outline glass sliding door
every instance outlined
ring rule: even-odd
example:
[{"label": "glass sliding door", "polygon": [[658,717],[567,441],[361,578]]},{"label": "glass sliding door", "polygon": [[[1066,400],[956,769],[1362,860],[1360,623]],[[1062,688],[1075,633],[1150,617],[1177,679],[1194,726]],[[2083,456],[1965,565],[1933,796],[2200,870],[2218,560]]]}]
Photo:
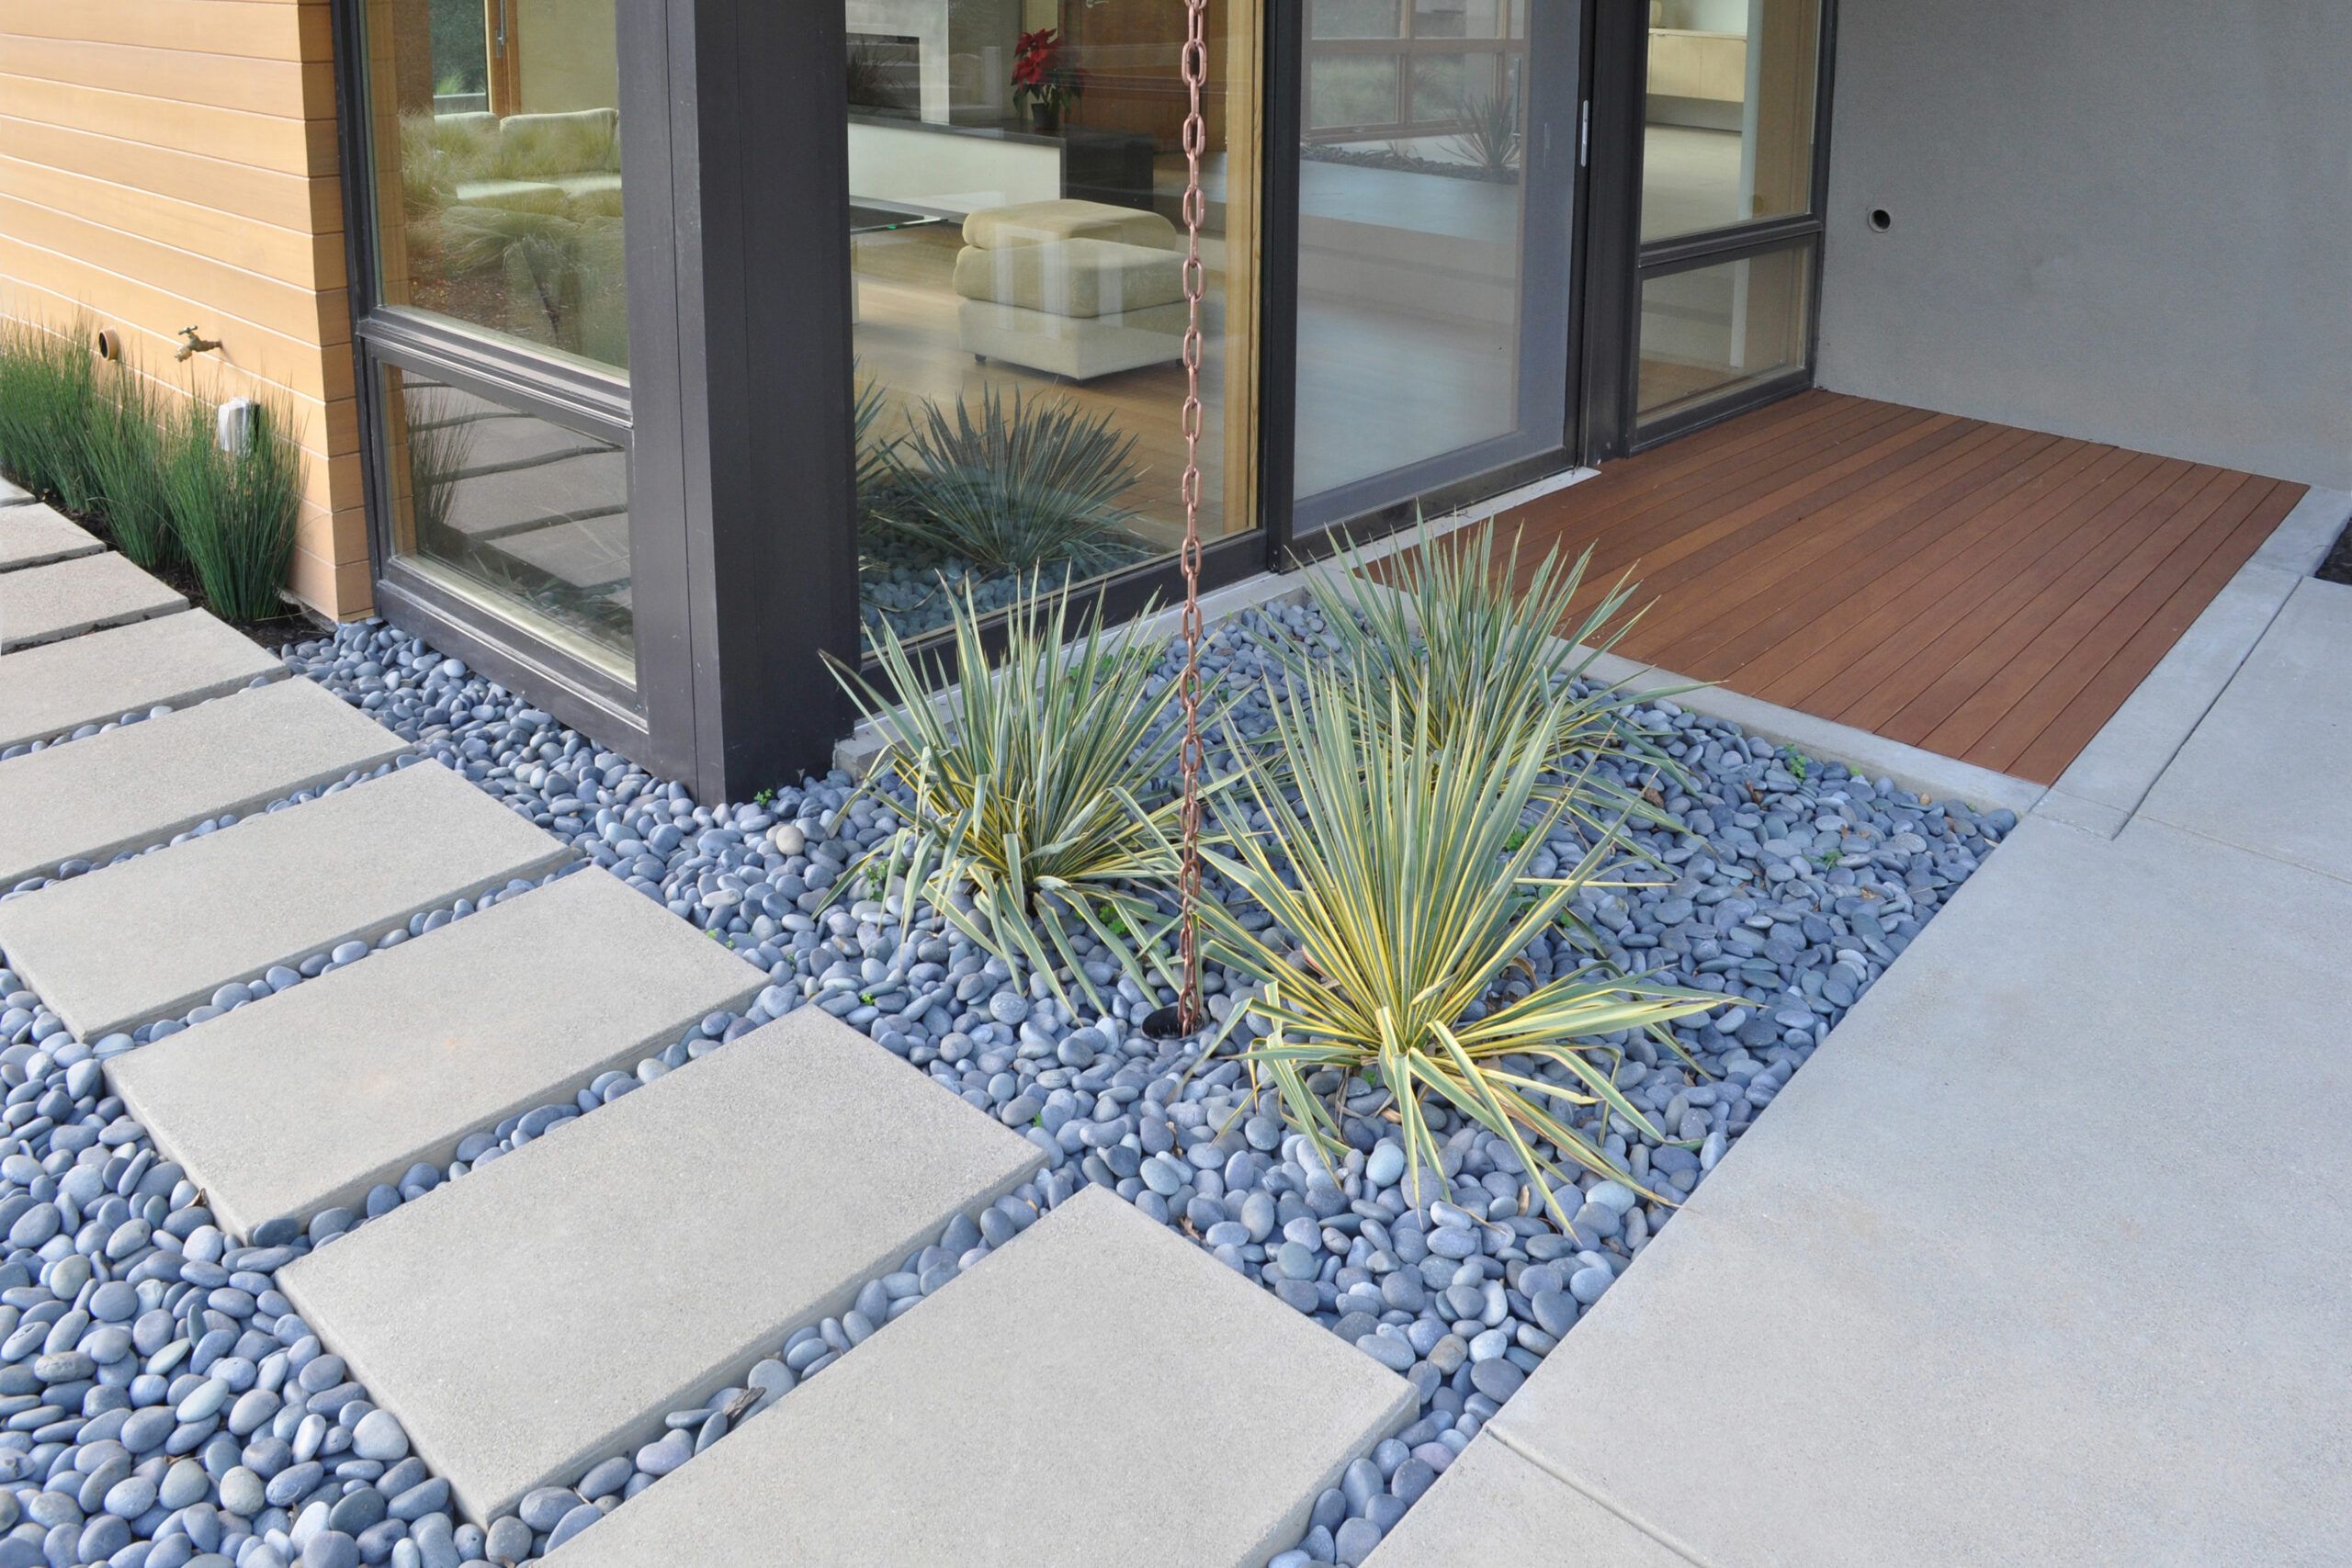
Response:
[{"label": "glass sliding door", "polygon": [[[1182,50],[1185,0],[841,0],[847,14],[849,219],[857,434],[860,599],[868,636],[884,624],[910,637],[936,630],[966,591],[986,610],[1006,604],[1025,582],[1093,580],[1139,572],[1168,558],[1182,536],[1184,272]],[[1201,528],[1212,544],[1254,528],[1260,6],[1250,0],[1211,0],[1204,174],[1205,194]]]},{"label": "glass sliding door", "polygon": [[1582,6],[1532,0],[1307,0],[1304,6],[1303,103],[1299,113],[1294,526],[1302,534],[1539,462],[1566,463],[1571,427],[1572,238]]},{"label": "glass sliding door", "polygon": [[380,571],[391,593],[413,593],[492,640],[531,649],[628,705],[638,682],[630,479],[629,306],[622,157],[622,32],[616,0],[356,0],[367,175],[364,305],[355,324],[376,459]]},{"label": "glass sliding door", "polygon": [[1821,219],[1818,208],[1825,0],[1655,0],[1642,62],[1636,231],[1640,254],[1632,372],[1633,445],[1645,444],[1804,382],[1808,378]]}]

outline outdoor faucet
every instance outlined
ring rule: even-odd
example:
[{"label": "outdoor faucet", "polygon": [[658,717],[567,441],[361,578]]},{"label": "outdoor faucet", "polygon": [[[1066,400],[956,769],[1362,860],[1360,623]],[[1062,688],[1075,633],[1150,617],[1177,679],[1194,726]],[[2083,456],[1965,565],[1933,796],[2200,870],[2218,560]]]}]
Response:
[{"label": "outdoor faucet", "polygon": [[185,341],[175,355],[176,361],[185,362],[197,354],[217,350],[223,345],[218,341],[202,338],[196,326],[182,328],[178,335]]}]

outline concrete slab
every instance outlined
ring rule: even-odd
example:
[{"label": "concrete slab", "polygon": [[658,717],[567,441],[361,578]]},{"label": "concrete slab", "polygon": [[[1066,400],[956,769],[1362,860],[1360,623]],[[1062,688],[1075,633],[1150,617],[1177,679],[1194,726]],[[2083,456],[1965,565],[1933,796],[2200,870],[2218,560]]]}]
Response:
[{"label": "concrete slab", "polygon": [[2307,578],[2301,581],[2279,614],[2143,803],[2142,817],[2352,882],[2352,801],[2345,784],[2352,775],[2352,587]]},{"label": "concrete slab", "polygon": [[408,744],[368,716],[305,679],[267,684],[64,746],[0,762],[0,887],[49,872],[68,859],[102,860],[120,851],[157,843],[224,811],[244,814],[301,790],[330,783],[397,757]]},{"label": "concrete slab", "polygon": [[204,1190],[218,1222],[239,1237],[278,1217],[302,1222],[327,1207],[357,1203],[377,1182],[392,1181],[418,1161],[446,1166],[464,1135],[537,1105],[570,1098],[605,1070],[629,1068],[716,1010],[741,1010],[766,982],[766,975],[608,874],[590,867],[371,958],[113,1061],[108,1079],[129,1109]]},{"label": "concrete slab", "polygon": [[2252,565],[2286,570],[2297,576],[2309,576],[2322,564],[2352,515],[2352,491],[2313,486],[2251,558]]},{"label": "concrete slab", "polygon": [[4,478],[0,478],[0,508],[28,503],[33,500],[29,493],[21,487]]},{"label": "concrete slab", "polygon": [[[2352,886],[2151,823],[2145,813],[2114,842],[2029,818],[1857,1007],[1763,1119],[1487,1429],[1615,1512],[1710,1564],[2170,1565],[2352,1562],[2352,1366],[2341,1350],[2352,1338],[2352,1146],[2306,1112],[2352,1099],[2342,1021],[2352,1014],[2352,973],[2341,960]],[[1736,1355],[1736,1410],[1722,1420],[1694,1415],[1723,1395],[1724,1353]],[[1595,1397],[1639,1371],[1640,1398]]]},{"label": "concrete slab", "polygon": [[956,1563],[960,1568],[1256,1568],[1303,1533],[1313,1497],[1411,1414],[1410,1386],[1111,1194],[1089,1188],[833,1366],[554,1554],[555,1568],[828,1568],[837,1565]]},{"label": "concrete slab", "polygon": [[2090,818],[2110,824],[2098,829],[2111,836],[2121,829],[2259,640],[2304,575],[2250,563],[2236,573],[2065,771],[2036,810],[2086,827]]},{"label": "concrete slab", "polygon": [[0,575],[0,654],[187,609],[186,597],[114,553],[101,553]]},{"label": "concrete slab", "polygon": [[573,1482],[591,1462],[650,1439],[663,1417],[738,1382],[794,1329],[845,1309],[860,1287],[933,1239],[956,1213],[975,1211],[1019,1185],[1042,1165],[1040,1151],[828,1015],[807,1008],[372,1223],[278,1273],[278,1285],[381,1405],[392,1411],[469,1517],[486,1523],[539,1483]]},{"label": "concrete slab", "polygon": [[106,547],[99,540],[80,526],[48,506],[26,503],[0,508],[0,571],[10,571],[98,553]]},{"label": "concrete slab", "polygon": [[187,1010],[230,982],[246,980],[347,941],[372,939],[415,913],[551,870],[569,856],[569,846],[541,831],[445,767],[431,761],[0,904],[0,953],[84,1041]]},{"label": "concrete slab", "polygon": [[0,658],[0,750],[71,733],[85,725],[107,723],[159,705],[182,706],[285,674],[280,660],[207,613],[194,611],[93,634]]},{"label": "concrete slab", "polygon": [[1692,1561],[1637,1529],[1539,1467],[1484,1429],[1366,1561],[1364,1568],[1463,1568],[1466,1564],[1520,1565],[1575,1564],[1578,1568],[1692,1568]]}]

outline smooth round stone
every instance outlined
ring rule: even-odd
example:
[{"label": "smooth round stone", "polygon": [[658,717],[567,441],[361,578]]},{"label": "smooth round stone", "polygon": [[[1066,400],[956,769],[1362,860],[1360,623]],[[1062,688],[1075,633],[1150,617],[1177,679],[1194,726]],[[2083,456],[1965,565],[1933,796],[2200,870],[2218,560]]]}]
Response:
[{"label": "smooth round stone", "polygon": [[1535,1324],[1544,1332],[1555,1337],[1565,1335],[1577,1320],[1578,1311],[1575,1299],[1566,1292],[1551,1289],[1529,1299]]},{"label": "smooth round stone", "polygon": [[221,1479],[220,1485],[220,1505],[230,1512],[250,1519],[266,1506],[262,1478],[254,1471],[241,1464],[230,1470]]},{"label": "smooth round stone", "polygon": [[639,1450],[635,1456],[636,1468],[657,1478],[672,1473],[693,1456],[693,1438],[690,1433],[681,1430],[672,1432],[662,1438]]},{"label": "smooth round stone", "polygon": [[1474,1363],[1470,1374],[1472,1382],[1478,1392],[1499,1404],[1509,1399],[1525,1381],[1525,1374],[1518,1366],[1508,1359],[1498,1358]]},{"label": "smooth round stone", "polygon": [[1410,1369],[1417,1358],[1411,1346],[1403,1340],[1378,1334],[1369,1334],[1355,1341],[1358,1348],[1391,1370],[1401,1373]]},{"label": "smooth round stone", "polygon": [[1429,1251],[1441,1258],[1457,1260],[1480,1255],[1481,1248],[1476,1234],[1469,1229],[1458,1227],[1442,1227],[1430,1234],[1428,1240]]},{"label": "smooth round stone", "polygon": [[1375,1188],[1392,1187],[1401,1179],[1406,1168],[1406,1156],[1401,1146],[1392,1141],[1383,1140],[1374,1149],[1367,1162],[1365,1172],[1366,1179]]},{"label": "smooth round stone", "polygon": [[584,1503],[567,1513],[549,1534],[547,1549],[550,1553],[604,1517],[603,1512],[593,1504]]},{"label": "smooth round stone", "polygon": [[1352,1517],[1343,1522],[1334,1535],[1336,1562],[1351,1568],[1365,1562],[1381,1541],[1381,1530],[1368,1517]]},{"label": "smooth round stone", "polygon": [[362,1459],[387,1464],[407,1457],[410,1448],[409,1439],[397,1419],[385,1410],[377,1409],[362,1418],[353,1431],[353,1451]]},{"label": "smooth round stone", "polygon": [[[579,1496],[592,1503],[601,1498],[619,1492],[626,1487],[635,1469],[628,1456],[616,1455],[599,1462],[583,1476],[577,1489]],[[779,1371],[784,1371],[780,1363],[763,1363],[763,1366],[774,1364]],[[759,1370],[754,1368],[754,1387]]]},{"label": "smooth round stone", "polygon": [[548,1486],[535,1489],[526,1495],[519,1505],[518,1513],[522,1522],[535,1531],[548,1531],[583,1499],[567,1487]]},{"label": "smooth round stone", "polygon": [[1576,1301],[1587,1306],[1596,1302],[1613,1281],[1613,1275],[1605,1267],[1589,1266],[1577,1270],[1569,1280],[1569,1292]]},{"label": "smooth round stone", "polygon": [[534,1531],[521,1518],[514,1515],[505,1515],[490,1525],[485,1544],[485,1555],[488,1561],[503,1568],[511,1568],[531,1553]]},{"label": "smooth round stone", "polygon": [[358,1568],[361,1559],[358,1545],[355,1538],[341,1531],[328,1529],[312,1536],[304,1549],[300,1560],[301,1568]]}]

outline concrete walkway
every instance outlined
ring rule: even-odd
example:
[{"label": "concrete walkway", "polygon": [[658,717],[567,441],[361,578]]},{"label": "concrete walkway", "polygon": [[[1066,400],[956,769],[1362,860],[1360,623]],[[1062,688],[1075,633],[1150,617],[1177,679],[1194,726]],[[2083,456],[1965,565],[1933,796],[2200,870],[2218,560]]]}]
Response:
[{"label": "concrete walkway", "polygon": [[1371,1560],[1374,1568],[1476,1562],[1737,1568],[1767,1564],[2317,1564],[2352,1562],[2352,1151],[2338,1123],[2352,1089],[2352,590],[2302,578],[2177,751],[2168,739],[2144,798],[2113,835],[2037,810],[1857,1008],[1724,1166]]}]

